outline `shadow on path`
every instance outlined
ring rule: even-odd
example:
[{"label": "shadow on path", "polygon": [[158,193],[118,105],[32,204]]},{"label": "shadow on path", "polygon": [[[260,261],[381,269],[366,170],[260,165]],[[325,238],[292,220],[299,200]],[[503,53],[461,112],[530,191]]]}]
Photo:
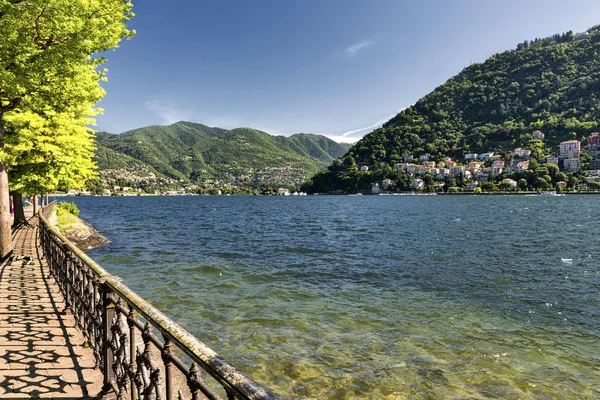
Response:
[{"label": "shadow on path", "polygon": [[14,251],[12,257],[0,265],[0,399],[25,399],[48,398],[67,400],[93,398],[100,392],[103,378],[100,370],[94,368],[95,362],[92,350],[85,347],[84,336],[76,329],[75,321],[71,315],[65,315],[61,313],[65,306],[62,295],[41,255],[36,218],[31,218],[28,225],[24,225],[13,232],[13,243]]}]

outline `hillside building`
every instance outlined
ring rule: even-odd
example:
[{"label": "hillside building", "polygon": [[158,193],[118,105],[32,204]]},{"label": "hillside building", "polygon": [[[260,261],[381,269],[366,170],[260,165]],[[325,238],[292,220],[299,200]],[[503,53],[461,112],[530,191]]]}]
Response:
[{"label": "hillside building", "polygon": [[562,158],[566,158],[569,156],[569,152],[573,152],[574,151],[579,152],[580,150],[580,142],[577,140],[572,140],[568,141],[562,142],[560,144],[560,157]]},{"label": "hillside building", "polygon": [[545,136],[546,135],[542,132],[538,130],[537,130],[533,132],[532,135],[535,139],[542,140],[544,140]]}]

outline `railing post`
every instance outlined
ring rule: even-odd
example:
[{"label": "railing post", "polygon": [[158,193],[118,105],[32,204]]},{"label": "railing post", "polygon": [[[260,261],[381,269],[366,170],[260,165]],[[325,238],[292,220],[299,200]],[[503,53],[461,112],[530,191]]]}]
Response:
[{"label": "railing post", "polygon": [[103,282],[101,287],[103,302],[102,331],[103,337],[103,346],[102,353],[104,361],[103,365],[104,369],[104,388],[105,394],[112,389],[112,382],[114,381],[115,375],[112,366],[114,362],[114,355],[110,344],[112,339],[112,334],[111,330],[112,322],[116,317],[116,301],[114,294],[111,289]]},{"label": "railing post", "polygon": [[69,272],[70,270],[69,265],[71,261],[70,258],[68,246],[64,243],[61,247],[63,254],[64,267],[63,265],[64,273],[64,287],[65,307],[62,314],[68,314],[71,306],[71,279],[72,271],[70,275]]},{"label": "railing post", "polygon": [[173,387],[173,371],[172,369],[173,365],[171,360],[171,356],[173,352],[173,345],[171,339],[167,335],[163,334],[164,342],[164,346],[161,353],[162,358],[165,369],[166,391],[166,400],[174,400]]},{"label": "railing post", "polygon": [[135,328],[136,313],[132,306],[127,317],[127,321],[129,328],[129,337],[130,341],[129,348],[129,355],[128,355],[130,364],[129,366],[130,392],[131,400],[136,400],[136,393],[137,389],[135,381],[136,369],[135,370],[136,350],[136,326]]},{"label": "railing post", "polygon": [[187,379],[187,383],[190,390],[192,394],[192,400],[201,400],[201,390],[203,379],[201,375],[200,370],[195,362],[193,362],[188,374]]}]

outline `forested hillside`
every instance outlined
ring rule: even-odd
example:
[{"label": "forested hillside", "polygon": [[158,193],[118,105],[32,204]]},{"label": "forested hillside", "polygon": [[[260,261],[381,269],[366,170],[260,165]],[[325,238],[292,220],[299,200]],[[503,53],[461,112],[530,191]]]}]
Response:
[{"label": "forested hillside", "polygon": [[[402,112],[355,144],[346,155],[351,158],[344,167],[335,162],[328,170],[317,175],[307,187],[313,191],[347,190],[361,185],[365,187],[372,181],[371,176],[380,169],[381,164],[392,165],[403,161],[404,156],[430,154],[430,160],[440,161],[447,157],[462,159],[465,154],[491,152],[505,156],[512,149],[531,145],[533,131],[539,130],[545,133],[544,149],[539,156],[554,152],[561,141],[581,138],[599,129],[600,113],[600,27],[596,27],[577,35],[572,32],[519,44],[516,49],[493,55],[483,63],[471,65]],[[354,163],[371,166],[369,173],[357,171]],[[385,173],[377,175],[377,179],[386,178]]]},{"label": "forested hillside", "polygon": [[272,136],[267,133],[249,128],[240,128],[229,130],[188,122],[180,122],[167,126],[150,126],[118,134],[99,133],[97,137],[98,149],[95,157],[101,171],[140,166],[144,166],[159,176],[186,182],[199,183],[208,181],[241,186],[259,187],[272,183],[287,183],[291,185],[299,185],[309,176],[323,168],[334,159],[346,153],[350,145],[337,143],[323,136],[304,134],[294,135],[290,137]]}]

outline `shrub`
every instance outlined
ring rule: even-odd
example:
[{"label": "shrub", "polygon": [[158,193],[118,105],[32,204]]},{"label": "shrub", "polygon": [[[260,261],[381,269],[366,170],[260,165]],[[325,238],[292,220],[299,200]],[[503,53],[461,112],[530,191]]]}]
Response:
[{"label": "shrub", "polygon": [[65,202],[62,202],[58,204],[57,215],[59,216],[66,213],[71,215],[78,216],[80,212],[80,211],[74,202],[69,203]]}]

